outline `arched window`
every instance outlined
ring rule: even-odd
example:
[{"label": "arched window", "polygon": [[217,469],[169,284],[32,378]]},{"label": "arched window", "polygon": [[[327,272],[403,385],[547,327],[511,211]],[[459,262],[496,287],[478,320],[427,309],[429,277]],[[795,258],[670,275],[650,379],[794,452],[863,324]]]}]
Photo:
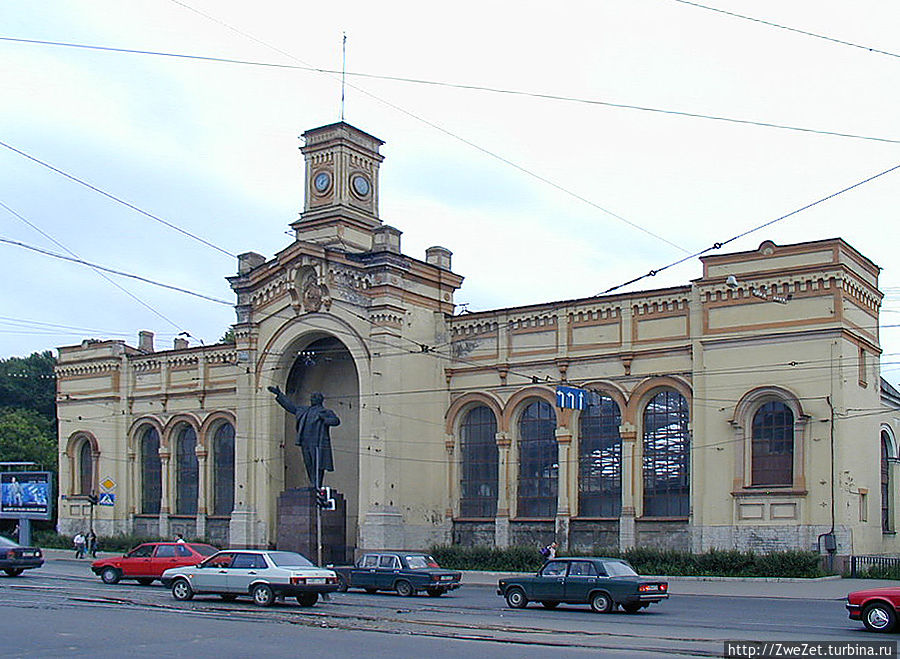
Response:
[{"label": "arched window", "polygon": [[213,514],[219,516],[230,516],[234,506],[234,473],[235,451],[234,441],[235,435],[234,426],[229,423],[224,423],[216,430],[213,440],[213,478],[214,482],[213,501]]},{"label": "arched window", "polygon": [[93,460],[91,444],[86,438],[81,443],[78,450],[79,484],[79,494],[84,495],[89,495],[93,493]]},{"label": "arched window", "polygon": [[751,481],[752,485],[793,485],[794,420],[794,415],[790,408],[781,401],[770,401],[763,404],[754,414],[752,426],[752,470]]},{"label": "arched window", "polygon": [[600,395],[597,400],[582,411],[579,424],[579,517],[619,517],[621,509],[621,453],[622,447],[619,432],[621,417],[619,407],[610,397]]},{"label": "arched window", "polygon": [[881,435],[881,458],[880,462],[881,486],[881,510],[882,530],[885,534],[893,531],[893,525],[891,499],[891,487],[890,458],[893,457],[890,437],[886,431],[882,430]]},{"label": "arched window", "polygon": [[557,509],[558,474],[558,449],[555,437],[556,421],[554,409],[546,401],[535,401],[526,407],[519,421],[519,439],[518,448],[519,458],[518,503],[517,516],[527,518],[555,517]]},{"label": "arched window", "polygon": [[460,429],[460,460],[461,466],[460,489],[460,516],[465,517],[493,518],[497,511],[498,475],[498,450],[496,442],[497,422],[494,414],[487,406],[478,406],[467,413]]},{"label": "arched window", "polygon": [[159,514],[162,488],[162,475],[161,462],[159,454],[160,440],[158,431],[152,426],[146,429],[143,433],[140,446],[141,462],[141,513],[146,514]]},{"label": "arched window", "polygon": [[199,467],[196,451],[196,432],[192,427],[185,425],[178,431],[176,443],[176,515],[196,515],[198,507]]},{"label": "arched window", "polygon": [[690,454],[689,413],[687,402],[681,394],[673,390],[663,390],[653,396],[645,408],[643,416],[643,515],[650,517],[685,517],[689,515],[690,499],[689,458]]}]

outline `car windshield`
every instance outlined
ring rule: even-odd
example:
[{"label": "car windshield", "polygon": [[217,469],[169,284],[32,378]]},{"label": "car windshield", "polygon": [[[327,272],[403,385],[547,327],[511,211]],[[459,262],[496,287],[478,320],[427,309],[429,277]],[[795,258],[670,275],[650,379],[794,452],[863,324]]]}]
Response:
[{"label": "car windshield", "polygon": [[0,535],[0,547],[18,547],[19,545],[11,540],[8,539]]},{"label": "car windshield", "polygon": [[637,576],[637,574],[629,564],[619,561],[604,561],[603,564],[608,576],[614,577],[615,576]]},{"label": "car windshield", "polygon": [[440,566],[437,563],[431,556],[425,555],[407,555],[406,560],[407,564],[410,569],[417,569],[436,568]]},{"label": "car windshield", "polygon": [[209,545],[203,544],[190,544],[190,547],[196,552],[204,556],[210,556],[214,554],[219,550]]},{"label": "car windshield", "polygon": [[314,567],[313,563],[303,556],[294,552],[282,552],[277,551],[273,552],[269,552],[268,556],[276,566],[283,567]]}]

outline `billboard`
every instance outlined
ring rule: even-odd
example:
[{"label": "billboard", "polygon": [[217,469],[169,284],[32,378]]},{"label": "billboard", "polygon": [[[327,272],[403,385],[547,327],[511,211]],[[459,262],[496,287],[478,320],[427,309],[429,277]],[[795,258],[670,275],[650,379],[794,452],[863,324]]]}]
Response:
[{"label": "billboard", "polygon": [[11,518],[51,519],[53,498],[52,493],[52,474],[48,472],[2,472],[0,476],[0,517]]}]

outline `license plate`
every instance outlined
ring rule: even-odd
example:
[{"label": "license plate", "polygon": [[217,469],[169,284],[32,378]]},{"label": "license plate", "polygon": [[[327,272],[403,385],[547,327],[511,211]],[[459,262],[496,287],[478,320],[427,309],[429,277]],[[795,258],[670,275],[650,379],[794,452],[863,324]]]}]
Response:
[{"label": "license plate", "polygon": [[446,575],[441,577],[441,580],[445,581],[449,581],[453,579],[452,575]]},{"label": "license plate", "polygon": [[307,578],[306,581],[307,584],[324,584],[326,583],[326,579],[324,578]]},{"label": "license plate", "polygon": [[22,556],[25,557],[36,557],[38,552],[34,551],[24,551],[26,552],[22,552]]}]

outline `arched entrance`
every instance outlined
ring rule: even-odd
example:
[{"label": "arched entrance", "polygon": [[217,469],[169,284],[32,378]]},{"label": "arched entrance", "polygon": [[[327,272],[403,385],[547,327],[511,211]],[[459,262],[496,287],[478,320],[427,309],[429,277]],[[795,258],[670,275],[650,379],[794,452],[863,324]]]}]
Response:
[{"label": "arched entrance", "polygon": [[[332,428],[330,433],[335,471],[325,473],[324,484],[336,489],[344,495],[347,507],[346,541],[351,553],[357,542],[359,491],[359,377],[353,358],[346,346],[334,336],[311,338],[298,350],[291,365],[284,390],[288,397],[297,404],[309,405],[310,393],[321,392],[324,396],[324,405],[335,412],[340,419],[340,425]],[[310,486],[299,447],[294,444],[295,433],[295,418],[285,413],[284,424],[284,489],[303,488]]]}]

